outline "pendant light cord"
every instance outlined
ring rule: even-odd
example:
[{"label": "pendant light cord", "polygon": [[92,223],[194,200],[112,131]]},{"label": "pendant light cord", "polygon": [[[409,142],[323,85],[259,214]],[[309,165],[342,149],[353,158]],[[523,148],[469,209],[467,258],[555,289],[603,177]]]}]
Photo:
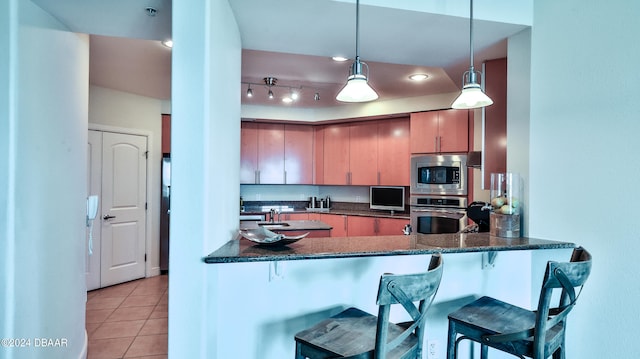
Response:
[{"label": "pendant light cord", "polygon": [[473,71],[474,69],[474,61],[473,40],[473,0],[470,0],[470,70]]},{"label": "pendant light cord", "polygon": [[356,0],[356,61],[359,61],[359,0]]}]

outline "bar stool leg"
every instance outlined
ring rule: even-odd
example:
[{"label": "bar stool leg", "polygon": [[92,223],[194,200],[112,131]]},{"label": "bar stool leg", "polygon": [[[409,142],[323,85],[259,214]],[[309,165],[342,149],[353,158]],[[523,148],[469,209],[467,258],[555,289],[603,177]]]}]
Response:
[{"label": "bar stool leg", "polygon": [[296,344],[296,348],[295,359],[304,359],[301,352],[301,346],[297,341]]},{"label": "bar stool leg", "polygon": [[484,345],[481,344],[481,359],[488,359],[488,346]]},{"label": "bar stool leg", "polygon": [[457,348],[456,333],[455,326],[450,320],[449,322],[448,329],[447,352],[447,359],[456,359],[457,357]]}]

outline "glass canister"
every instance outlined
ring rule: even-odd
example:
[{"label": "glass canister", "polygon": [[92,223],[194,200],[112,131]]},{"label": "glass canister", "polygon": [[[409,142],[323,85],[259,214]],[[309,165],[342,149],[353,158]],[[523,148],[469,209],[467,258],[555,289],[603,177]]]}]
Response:
[{"label": "glass canister", "polygon": [[490,234],[495,236],[515,238],[520,237],[521,209],[521,180],[519,174],[515,173],[491,173],[491,183],[490,194],[492,210],[490,214]]}]

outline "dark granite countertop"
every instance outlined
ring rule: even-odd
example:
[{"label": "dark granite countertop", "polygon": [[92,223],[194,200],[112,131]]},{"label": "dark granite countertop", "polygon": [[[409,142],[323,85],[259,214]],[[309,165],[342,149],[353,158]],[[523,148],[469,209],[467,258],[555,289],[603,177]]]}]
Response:
[{"label": "dark granite countertop", "polygon": [[[273,208],[278,210],[282,210],[282,214],[289,213],[315,213],[339,215],[362,216],[384,218],[410,219],[410,214],[408,207],[403,211],[394,211],[396,212],[377,210],[371,210],[368,203],[333,202],[331,208],[306,208],[306,202],[268,201],[270,202],[245,202],[245,210],[240,214],[256,214],[267,215],[270,211],[266,208]],[[287,210],[283,210],[284,206]]]},{"label": "dark granite countertop", "polygon": [[260,245],[245,239],[235,239],[230,241],[204,258],[205,263],[225,263],[294,260],[401,255],[412,255],[440,253],[455,253],[501,251],[549,249],[571,248],[576,247],[574,243],[531,238],[506,238],[491,236],[487,233],[458,233],[454,234],[416,234],[412,235],[315,238],[305,238],[297,242],[284,246],[272,246]]}]

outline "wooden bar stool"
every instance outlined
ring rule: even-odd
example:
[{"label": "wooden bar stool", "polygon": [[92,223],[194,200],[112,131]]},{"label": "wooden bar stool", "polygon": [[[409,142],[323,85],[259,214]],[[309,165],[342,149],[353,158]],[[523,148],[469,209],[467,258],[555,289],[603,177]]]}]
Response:
[{"label": "wooden bar stool", "polygon": [[[312,358],[373,358],[380,359],[403,358],[421,358],[422,344],[424,338],[426,313],[438,289],[442,274],[442,259],[440,253],[432,256],[427,272],[415,274],[401,275],[385,274],[381,276],[377,301],[379,308],[378,317],[355,308],[350,308],[295,335],[296,347],[296,359]],[[390,307],[395,304],[401,304],[414,320],[408,323],[394,324],[389,322]],[[418,302],[417,308],[414,302]]]},{"label": "wooden bar stool", "polygon": [[[467,339],[481,343],[481,358],[486,359],[489,347],[523,358],[543,359],[553,355],[553,359],[565,359],[565,335],[567,315],[575,305],[578,295],[574,292],[576,287],[582,288],[591,271],[591,256],[588,251],[581,247],[574,249],[570,262],[548,262],[539,299],[537,311],[531,311],[488,297],[483,297],[450,314],[449,321],[447,359],[457,358],[457,347],[460,340]],[[550,304],[554,290],[561,290],[558,307],[551,308]]]}]

